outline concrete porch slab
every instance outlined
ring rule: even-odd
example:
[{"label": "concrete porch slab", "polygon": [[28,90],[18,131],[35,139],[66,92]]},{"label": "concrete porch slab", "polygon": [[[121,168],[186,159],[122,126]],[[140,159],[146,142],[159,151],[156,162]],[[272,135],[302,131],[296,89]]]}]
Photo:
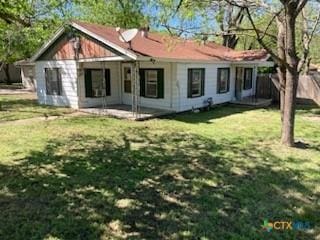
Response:
[{"label": "concrete porch slab", "polygon": [[145,120],[171,114],[175,111],[171,111],[159,109],[143,107],[140,107],[139,110],[138,114],[133,114],[131,105],[118,104],[116,105],[110,105],[105,108],[100,107],[84,108],[79,109],[79,111],[87,113],[99,115],[112,116],[118,118],[134,120],[138,121],[141,120]]}]

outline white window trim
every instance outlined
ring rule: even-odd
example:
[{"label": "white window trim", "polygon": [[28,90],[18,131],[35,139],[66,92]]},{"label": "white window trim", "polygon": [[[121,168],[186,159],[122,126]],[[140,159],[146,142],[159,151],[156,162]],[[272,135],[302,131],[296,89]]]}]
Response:
[{"label": "white window trim", "polygon": [[[46,95],[51,96],[61,96],[63,95],[62,80],[61,72],[61,68],[53,67],[49,68],[44,68],[45,80],[45,84],[46,90],[45,88]],[[56,75],[57,77],[56,81],[52,81],[52,78],[51,81],[53,82],[57,82],[57,83],[59,87],[59,94],[55,93],[48,93],[48,88],[47,90],[48,84],[47,74],[46,71],[49,71],[47,70],[52,71],[56,71]]]},{"label": "white window trim", "polygon": [[[253,87],[253,68],[244,68],[244,74],[243,89],[244,91],[249,90],[251,90]],[[248,75],[246,72],[248,70],[250,70],[251,74],[250,82],[251,84],[250,88],[246,88],[246,83],[247,79],[246,79]]]},{"label": "white window trim", "polygon": [[[123,69],[123,92],[126,94],[131,94],[132,92],[132,78],[133,74],[132,71],[132,67],[130,66],[124,66]],[[130,81],[130,92],[126,92],[125,89],[125,83],[126,81]],[[126,77],[126,71],[124,70],[129,69],[130,69],[130,80],[127,80]]]},{"label": "white window trim", "polygon": [[[158,72],[157,70],[153,70],[149,69],[151,70],[146,69],[145,72],[145,97],[152,98],[157,98],[158,96]],[[155,71],[156,73],[157,78],[155,82],[154,80],[151,84],[152,85],[156,85],[156,94],[154,95],[149,95],[147,94],[148,90],[147,91],[148,87],[147,88],[148,84],[150,85],[150,82],[149,84],[148,81],[148,72],[150,71]]]},{"label": "white window trim", "polygon": [[218,76],[218,81],[220,81],[219,85],[218,83],[219,88],[218,90],[218,94],[222,94],[227,93],[229,92],[228,88],[228,84],[231,84],[229,83],[230,79],[230,69],[228,68],[221,68],[220,70],[220,75],[222,71],[221,70],[226,71],[227,71],[228,75],[228,79],[227,77],[225,87],[224,89],[221,89],[221,76]]},{"label": "white window trim", "polygon": [[[91,82],[93,93],[94,91],[93,97],[95,98],[99,98],[104,96],[104,92],[106,87],[105,84],[104,73],[103,69],[91,69]],[[93,75],[92,75],[94,71],[99,72],[102,74],[101,79],[93,79]],[[94,82],[94,81],[98,81],[99,88],[93,88]],[[100,94],[96,94],[97,91]]]},{"label": "white window trim", "polygon": [[202,69],[192,69],[191,74],[191,93],[193,92],[193,87],[194,83],[193,74],[194,71],[199,71],[200,75],[200,78],[197,84],[198,84],[199,88],[198,89],[198,93],[196,94],[191,94],[191,96],[192,98],[199,97],[201,96],[202,82],[202,80],[201,80],[203,76],[202,77],[203,72]]},{"label": "white window trim", "polygon": [[191,92],[193,92],[194,91],[193,86],[195,84],[195,80],[193,78],[193,72],[195,71],[199,71],[200,78],[197,82],[196,84],[198,85],[198,93],[196,94],[192,94],[192,97],[197,97],[201,96],[202,83],[201,78],[202,80],[202,70],[198,69],[194,69],[193,71],[192,69],[192,82],[191,86],[192,86]]}]

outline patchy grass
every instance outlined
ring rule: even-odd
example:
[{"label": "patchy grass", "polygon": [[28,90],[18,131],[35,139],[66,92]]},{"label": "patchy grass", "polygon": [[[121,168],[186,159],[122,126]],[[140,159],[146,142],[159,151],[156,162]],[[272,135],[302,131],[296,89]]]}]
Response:
[{"label": "patchy grass", "polygon": [[0,95],[0,123],[6,121],[10,121],[14,120],[31,118],[35,117],[58,116],[68,113],[74,112],[69,108],[56,107],[41,105],[37,104],[34,94],[24,94],[22,95]]},{"label": "patchy grass", "polygon": [[[304,118],[313,114],[308,108],[298,112],[296,134],[298,139],[308,145],[306,149],[290,149],[278,145],[280,127],[279,112],[274,109],[253,109],[242,107],[226,107],[217,108],[211,111],[196,114],[188,113],[165,119],[135,122],[104,117],[89,116],[75,117],[45,122],[0,126],[1,135],[0,168],[0,239],[220,239],[316,239],[320,237],[320,175],[320,123]],[[307,231],[288,230],[265,232],[261,226],[264,220],[303,220],[313,223],[312,229]]]},{"label": "patchy grass", "polygon": [[25,87],[21,84],[23,83],[14,83],[7,85],[9,84],[4,83],[0,83],[0,89],[10,89],[14,90],[18,89],[22,89]]}]

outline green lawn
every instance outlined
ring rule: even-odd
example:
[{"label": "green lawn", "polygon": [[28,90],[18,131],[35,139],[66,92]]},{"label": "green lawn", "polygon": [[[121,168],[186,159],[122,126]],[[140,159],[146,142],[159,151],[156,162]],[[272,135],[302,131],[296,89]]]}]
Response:
[{"label": "green lawn", "polygon": [[[296,139],[301,142],[301,148],[291,149],[278,145],[280,127],[279,112],[275,109],[255,109],[226,106],[216,108],[209,112],[181,114],[170,118],[138,122],[93,116],[80,116],[50,121],[26,122],[19,124],[0,124],[0,239],[188,239],[320,239],[320,109],[305,108],[298,111],[297,118]],[[311,230],[274,230],[267,232],[260,227],[265,219],[288,221],[308,221],[313,225]],[[43,111],[43,107],[33,106],[38,111]]]},{"label": "green lawn", "polygon": [[19,95],[0,95],[0,123],[6,121],[10,121],[14,120],[31,118],[36,117],[54,116],[58,116],[69,113],[74,112],[69,108],[60,108],[42,105],[38,105],[34,95],[32,94],[23,94]]}]

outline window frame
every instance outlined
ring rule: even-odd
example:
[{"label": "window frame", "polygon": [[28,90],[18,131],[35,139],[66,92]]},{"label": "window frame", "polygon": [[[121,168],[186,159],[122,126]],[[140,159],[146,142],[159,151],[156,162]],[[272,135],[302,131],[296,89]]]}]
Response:
[{"label": "window frame", "polygon": [[[109,68],[84,68],[84,73],[85,91],[85,98],[101,98],[111,96],[111,72]],[[93,82],[92,75],[92,71],[102,71],[103,82],[102,83],[102,88],[100,89],[102,94],[101,96],[95,96],[93,89]],[[89,95],[87,95],[87,88],[88,86],[86,84],[87,79],[86,78],[86,72],[89,71],[90,71],[90,85],[91,89],[90,90],[91,94]],[[109,76],[107,77],[109,78],[107,81],[106,75],[107,71]],[[108,86],[108,90],[107,88]],[[103,93],[104,91],[104,95]]]},{"label": "window frame", "polygon": [[[132,92],[132,67],[130,66],[124,66],[123,69],[123,81],[124,87],[123,85],[124,90],[123,88],[124,93],[131,94]],[[130,70],[130,80],[126,79],[127,74],[126,70]],[[130,87],[128,90],[126,87],[126,82],[129,82],[130,83]]]},{"label": "window frame", "polygon": [[[103,86],[104,84],[105,79],[104,78],[104,73],[103,69],[90,69],[91,77],[91,84],[92,98],[99,98],[103,97],[103,91],[105,91],[105,86]],[[92,72],[94,71],[100,71],[102,74],[102,79],[103,77],[102,83],[101,83],[99,84],[101,87],[101,84],[102,84],[102,87],[100,88],[101,94],[102,95],[96,96],[95,96],[94,92],[93,83]]]},{"label": "window frame", "polygon": [[[61,69],[62,68],[53,67],[55,68],[44,68],[45,78],[46,95],[55,96],[61,96],[63,95],[62,86]],[[48,88],[49,82],[48,75],[48,71],[56,71],[57,80],[56,80],[58,88],[57,91],[58,89],[57,93],[54,93],[54,91],[52,91],[52,87],[50,87],[51,91],[50,93]]]},{"label": "window frame", "polygon": [[[218,68],[217,71],[217,93],[220,94],[224,94],[229,92],[230,90],[230,67],[225,67],[223,68]],[[227,70],[228,76],[226,85],[226,89],[221,89],[221,73],[223,70]]]},{"label": "window frame", "polygon": [[[244,68],[244,77],[243,86],[243,90],[248,90],[252,89],[253,85],[253,68]],[[249,69],[251,73],[251,77],[249,81],[250,84],[248,86],[247,77],[247,72]]]},{"label": "window frame", "polygon": [[[188,68],[188,86],[187,90],[188,94],[188,98],[197,98],[203,96],[204,96],[204,90],[205,72],[205,68]],[[198,83],[197,83],[199,87],[198,89],[198,93],[197,94],[193,94],[193,89],[194,81],[193,76],[194,71],[200,71],[200,78]],[[192,87],[191,88],[191,89],[188,88]]]},{"label": "window frame", "polygon": [[[158,98],[158,71],[155,69],[146,69],[144,70],[145,78],[145,97],[150,98]],[[155,85],[155,89],[156,91],[155,95],[149,95],[147,94],[148,90],[147,91],[148,87],[147,87],[149,83],[150,86],[150,81],[148,84],[148,72],[149,72],[152,71],[156,73],[156,78],[155,82],[154,79],[152,84],[151,82],[151,85]]]}]

